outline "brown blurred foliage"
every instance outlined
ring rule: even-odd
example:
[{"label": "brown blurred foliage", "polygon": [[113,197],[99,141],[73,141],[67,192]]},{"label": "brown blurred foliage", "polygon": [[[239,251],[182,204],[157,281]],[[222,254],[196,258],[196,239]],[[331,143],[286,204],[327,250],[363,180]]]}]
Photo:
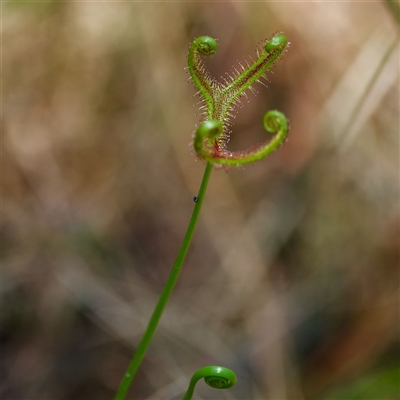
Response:
[{"label": "brown blurred foliage", "polygon": [[[2,5],[2,398],[17,400],[111,399],[143,331],[178,250],[189,219],[204,167],[190,152],[188,145],[196,123],[194,88],[186,82],[186,54],[190,41],[205,33],[220,39],[217,54],[205,62],[218,78],[254,49],[257,42],[283,30],[291,42],[289,54],[275,67],[268,90],[263,87],[238,114],[230,146],[241,150],[264,138],[260,120],[267,109],[279,109],[290,118],[290,141],[268,160],[242,170],[214,171],[194,241],[168,308],[130,392],[130,399],[175,399],[183,393],[194,370],[205,365],[222,364],[236,371],[239,381],[232,390],[217,392],[199,384],[196,399],[327,399],[337,391],[377,372],[392,371],[399,362],[399,103],[398,26],[385,2],[9,2]],[[379,399],[400,399],[389,383],[385,383]],[[364,400],[378,400],[376,395],[365,393]]]}]

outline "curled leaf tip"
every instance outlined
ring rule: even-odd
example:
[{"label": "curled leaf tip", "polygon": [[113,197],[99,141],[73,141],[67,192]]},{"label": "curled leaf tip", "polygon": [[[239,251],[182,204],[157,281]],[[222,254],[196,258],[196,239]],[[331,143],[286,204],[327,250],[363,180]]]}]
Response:
[{"label": "curled leaf tip", "polygon": [[201,36],[197,38],[196,38],[194,42],[194,44],[197,48],[200,54],[207,56],[209,56],[215,53],[217,49],[218,45],[217,41],[213,38],[209,36]]},{"label": "curled leaf tip", "polygon": [[208,386],[212,387],[216,389],[226,389],[230,388],[234,386],[237,380],[236,375],[233,371],[225,367],[217,366],[208,366],[199,369],[194,373],[192,377],[187,391],[182,399],[183,400],[191,400],[194,392],[195,386],[200,379],[204,379]]},{"label": "curled leaf tip", "polygon": [[263,126],[268,132],[272,133],[276,133],[280,131],[287,133],[288,129],[288,123],[286,118],[283,113],[280,112],[276,110],[271,110],[264,114],[263,121]]},{"label": "curled leaf tip", "polygon": [[204,379],[208,386],[218,389],[226,389],[230,388],[234,386],[236,382],[236,377],[235,373],[231,370],[224,367],[216,367],[211,367],[212,372],[208,372],[212,375],[205,376]]},{"label": "curled leaf tip", "polygon": [[267,53],[271,53],[276,50],[280,50],[284,49],[288,42],[286,38],[283,34],[278,34],[274,36],[265,44],[265,49]]},{"label": "curled leaf tip", "polygon": [[197,130],[197,134],[210,139],[214,139],[216,138],[222,133],[223,127],[221,122],[217,120],[208,120],[202,123],[201,123]]}]

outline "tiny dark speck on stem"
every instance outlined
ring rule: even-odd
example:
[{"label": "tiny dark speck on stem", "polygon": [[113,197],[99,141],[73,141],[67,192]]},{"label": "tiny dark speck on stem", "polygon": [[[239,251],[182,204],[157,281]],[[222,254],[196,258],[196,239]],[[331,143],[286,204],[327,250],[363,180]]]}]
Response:
[{"label": "tiny dark speck on stem", "polygon": [[197,202],[198,200],[198,196],[194,196],[193,199],[194,202]]}]

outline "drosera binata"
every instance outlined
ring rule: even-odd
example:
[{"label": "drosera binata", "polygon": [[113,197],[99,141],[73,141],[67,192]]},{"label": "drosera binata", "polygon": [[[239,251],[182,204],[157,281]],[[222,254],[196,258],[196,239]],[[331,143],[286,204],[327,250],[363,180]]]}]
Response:
[{"label": "drosera binata", "polygon": [[[203,119],[197,128],[193,140],[193,148],[199,158],[207,162],[198,194],[192,198],[195,204],[188,227],[172,269],[142,337],[113,400],[121,400],[125,399],[132,381],[145,355],[178,278],[195,230],[213,167],[223,167],[227,168],[245,165],[263,159],[272,153],[284,143],[288,132],[288,123],[286,117],[279,111],[268,111],[263,117],[263,125],[266,130],[274,135],[272,139],[261,143],[247,150],[231,152],[227,149],[232,121],[238,108],[244,99],[248,100],[247,91],[254,91],[253,85],[259,83],[264,85],[265,75],[287,51],[289,43],[282,32],[278,32],[269,39],[260,43],[256,50],[257,58],[249,62],[245,60],[246,67],[241,62],[231,75],[227,74],[221,83],[211,76],[204,64],[203,56],[210,56],[216,52],[218,45],[216,40],[209,36],[200,36],[193,41],[189,48],[187,69],[201,99],[198,107]],[[210,366],[201,368],[193,375],[187,391],[182,400],[191,400],[196,383],[203,378],[209,386],[219,389],[231,388],[237,380],[234,372],[224,367]]]}]

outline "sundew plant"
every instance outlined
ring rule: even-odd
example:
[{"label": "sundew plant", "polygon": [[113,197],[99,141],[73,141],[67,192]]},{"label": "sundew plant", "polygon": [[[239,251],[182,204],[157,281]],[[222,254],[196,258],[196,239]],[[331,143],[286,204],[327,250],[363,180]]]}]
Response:
[{"label": "sundew plant", "polygon": [[[211,76],[204,63],[203,57],[210,56],[216,52],[218,45],[214,38],[207,36],[201,36],[195,39],[190,46],[188,54],[188,72],[200,98],[198,108],[202,115],[202,121],[195,131],[193,142],[193,148],[198,158],[206,162],[205,170],[198,193],[194,198],[195,203],[192,215],[175,262],[145,331],[118,389],[114,399],[121,400],[125,398],[131,383],[145,355],[179,275],[194,233],[205,195],[210,176],[213,168],[232,168],[255,162],[268,156],[284,143],[288,132],[288,123],[286,117],[279,111],[268,111],[263,118],[263,125],[267,132],[273,134],[272,138],[243,151],[230,151],[227,147],[230,137],[232,120],[242,102],[247,99],[247,93],[254,90],[253,86],[258,83],[265,85],[267,81],[266,74],[285,53],[289,47],[289,43],[283,33],[276,33],[268,40],[263,41],[256,49],[257,59],[249,59],[235,68],[232,76],[228,75],[224,82],[219,82]],[[231,388],[237,380],[234,372],[227,368],[218,366],[209,366],[200,369],[194,373],[187,390],[182,400],[191,400],[196,383],[203,378],[209,386],[219,389]]]}]

